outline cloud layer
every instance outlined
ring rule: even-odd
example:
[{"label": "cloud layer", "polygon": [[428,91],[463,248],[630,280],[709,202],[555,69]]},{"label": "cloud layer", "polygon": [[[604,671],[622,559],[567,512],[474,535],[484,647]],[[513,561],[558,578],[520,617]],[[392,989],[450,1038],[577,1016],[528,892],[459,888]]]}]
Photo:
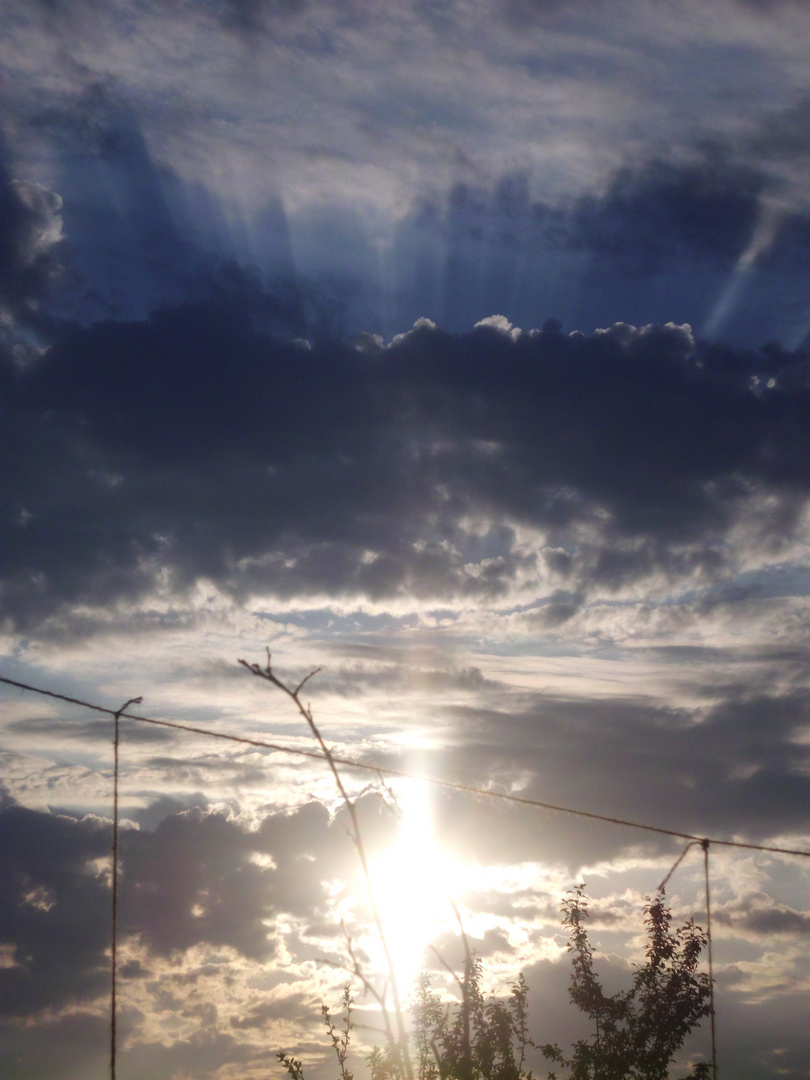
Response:
[{"label": "cloud layer", "polygon": [[467,335],[452,336],[425,322],[385,346],[367,337],[354,346],[285,344],[255,329],[249,309],[210,303],[161,309],[147,321],[69,329],[43,358],[20,371],[6,358],[8,475],[4,534],[6,610],[22,628],[77,605],[91,608],[140,599],[162,588],[180,596],[203,577],[231,596],[350,598],[351,603],[405,598],[435,606],[479,600],[531,604],[545,597],[547,622],[564,621],[591,597],[623,596],[640,582],[682,591],[726,584],[748,560],[778,563],[801,537],[810,476],[807,466],[810,417],[807,357],[775,347],[755,354],[696,344],[688,327],[615,327],[592,335],[564,334],[551,322],[541,332],[514,332],[502,318],[486,320]]}]

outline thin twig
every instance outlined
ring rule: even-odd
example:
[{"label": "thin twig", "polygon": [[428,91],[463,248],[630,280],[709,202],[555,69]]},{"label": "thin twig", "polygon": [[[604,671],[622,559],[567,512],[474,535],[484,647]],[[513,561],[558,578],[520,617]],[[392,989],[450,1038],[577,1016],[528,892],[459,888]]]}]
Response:
[{"label": "thin twig", "polygon": [[341,922],[347,942],[347,951],[352,962],[351,966],[344,963],[323,958],[319,958],[316,962],[337,970],[343,970],[360,980],[364,988],[380,1006],[385,1029],[386,1038],[391,1046],[395,1045],[396,1037],[390,1022],[390,1017],[385,1000],[385,988],[382,994],[376,988],[371,981],[365,974],[354,952],[350,938]]},{"label": "thin twig", "polygon": [[455,902],[451,897],[450,902],[459,926],[465,953],[464,978],[462,989],[462,1000],[461,1004],[462,1014],[463,1063],[463,1080],[472,1080],[472,1054],[470,1024],[470,985],[473,975],[473,957],[460,913]]},{"label": "thin twig", "polygon": [[430,948],[442,965],[457,983],[463,995],[464,990],[464,983],[451,966],[445,959],[434,945],[430,944]]},{"label": "thin twig", "polygon": [[340,795],[350,817],[352,827],[350,834],[356,850],[366,884],[373,918],[383,951],[388,971],[398,1036],[398,1040],[393,1041],[392,1050],[400,1056],[406,1080],[413,1080],[413,1072],[407,1047],[407,1033],[393,958],[388,945],[382,920],[374,894],[368,862],[359,825],[355,803],[349,796],[339,772],[332,751],[327,745],[314,719],[309,702],[305,707],[300,698],[300,691],[307,681],[322,669],[314,669],[293,690],[276,676],[271,666],[271,651],[267,649],[267,662],[265,667],[239,659],[238,662],[254,675],[264,679],[284,692],[294,703],[300,714],[304,718],[323,753],[328,763]]}]

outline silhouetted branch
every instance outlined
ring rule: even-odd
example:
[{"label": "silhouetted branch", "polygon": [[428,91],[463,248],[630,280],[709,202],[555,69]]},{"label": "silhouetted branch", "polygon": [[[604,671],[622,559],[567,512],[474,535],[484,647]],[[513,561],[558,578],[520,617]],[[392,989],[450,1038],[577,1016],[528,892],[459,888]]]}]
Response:
[{"label": "silhouetted branch", "polygon": [[[370,871],[357,816],[355,801],[351,799],[341,777],[333,754],[323,738],[313,716],[310,703],[304,706],[299,695],[305,683],[322,669],[316,667],[293,690],[276,676],[271,666],[271,653],[268,648],[266,667],[240,659],[237,661],[255,676],[262,678],[278,688],[290,698],[309,727],[328,763],[351,822],[350,834],[360,862],[366,886],[373,918],[384,954],[392,997],[398,1037],[392,1042],[401,1058],[402,1069],[405,1080],[413,1080],[413,1072],[407,1047],[407,1030],[404,1018],[394,962],[387,941],[384,928],[374,894]],[[352,957],[356,969],[354,973],[366,984],[354,957]],[[388,1014],[384,1000],[381,1004],[384,1015]]]}]

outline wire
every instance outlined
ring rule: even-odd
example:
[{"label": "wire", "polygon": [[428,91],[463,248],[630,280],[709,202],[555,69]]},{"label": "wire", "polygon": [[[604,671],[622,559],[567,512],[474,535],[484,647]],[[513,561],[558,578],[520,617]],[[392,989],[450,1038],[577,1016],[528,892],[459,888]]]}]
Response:
[{"label": "wire", "polygon": [[[377,764],[362,762],[332,754],[330,759],[338,764],[359,770],[426,783],[436,787],[475,795],[481,797],[555,812],[696,842],[702,844],[706,842],[719,846],[810,858],[810,851],[798,849],[705,837],[644,823],[481,788],[469,784],[421,775]],[[142,723],[183,731],[296,756],[302,756],[329,764],[329,758],[321,753],[285,746],[267,741],[229,734],[206,728],[146,717],[121,711],[118,716]],[[0,682],[112,716],[117,715],[114,710],[65,695],[0,676]]]},{"label": "wire", "polygon": [[703,839],[702,844],[704,855],[704,863],[707,921],[707,952],[709,972],[711,1042],[712,1056],[712,1068],[713,1080],[717,1080],[716,1029],[714,991],[714,983],[712,949],[711,911],[709,867],[709,840]]},{"label": "wire", "polygon": [[119,755],[120,733],[119,722],[121,716],[129,705],[142,703],[142,697],[137,697],[129,700],[118,710],[114,712],[114,799],[113,822],[112,867],[112,930],[111,953],[111,1005],[110,1028],[110,1068],[111,1080],[116,1079],[116,1056],[117,1048],[116,1031],[117,1009],[116,997],[117,985],[117,918],[118,884],[119,792]]},{"label": "wire", "polygon": [[110,1070],[111,1080],[116,1080],[116,1065],[117,1043],[116,1034],[117,1006],[116,994],[117,988],[117,917],[118,883],[117,879],[118,865],[118,836],[119,832],[118,809],[120,714],[116,714],[114,720],[114,795],[112,873],[112,927],[111,950],[111,988],[110,1011]]},{"label": "wire", "polygon": [[691,848],[698,844],[702,844],[703,842],[694,840],[687,844],[679,857],[658,887],[658,891],[663,893],[668,882]]},{"label": "wire", "polygon": [[657,889],[662,894],[670,879],[687,854],[694,846],[698,845],[702,847],[704,854],[704,870],[707,924],[706,939],[709,976],[709,1014],[710,1018],[712,1074],[713,1080],[717,1080],[716,1025],[714,995],[714,983],[712,949],[711,906],[709,868],[709,850],[710,840],[704,839],[700,841],[692,841],[688,843]]}]

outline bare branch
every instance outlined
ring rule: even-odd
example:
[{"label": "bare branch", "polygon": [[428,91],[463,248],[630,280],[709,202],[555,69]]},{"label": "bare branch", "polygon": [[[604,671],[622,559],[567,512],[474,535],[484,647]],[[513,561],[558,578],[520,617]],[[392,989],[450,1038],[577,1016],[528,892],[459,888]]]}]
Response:
[{"label": "bare branch", "polygon": [[293,693],[295,697],[298,695],[308,680],[320,672],[322,669],[321,667],[317,667],[310,672],[298,685]]},{"label": "bare branch", "polygon": [[[306,682],[321,669],[315,669],[300,682],[295,689],[291,689],[272,672],[271,651],[267,649],[267,662],[264,671],[256,664],[251,664],[240,658],[239,662],[253,674],[263,678],[284,692],[294,703],[300,714],[306,721],[328,763],[340,795],[351,821],[351,835],[361,866],[368,894],[373,919],[382,948],[388,972],[387,988],[390,984],[398,1037],[391,1039],[392,1048],[398,1046],[405,1080],[413,1080],[413,1071],[407,1047],[407,1034],[395,968],[371,881],[371,875],[359,825],[355,803],[350,797],[338,770],[334,754],[327,745],[314,719],[310,705],[304,706],[299,695]],[[381,1006],[388,1026],[387,1005],[382,1001]],[[355,974],[365,982],[359,970]],[[351,957],[357,968],[356,959]]]},{"label": "bare branch", "polygon": [[436,947],[431,944],[429,947],[439,961],[457,983],[462,993],[464,992],[464,983],[441,954]]}]

